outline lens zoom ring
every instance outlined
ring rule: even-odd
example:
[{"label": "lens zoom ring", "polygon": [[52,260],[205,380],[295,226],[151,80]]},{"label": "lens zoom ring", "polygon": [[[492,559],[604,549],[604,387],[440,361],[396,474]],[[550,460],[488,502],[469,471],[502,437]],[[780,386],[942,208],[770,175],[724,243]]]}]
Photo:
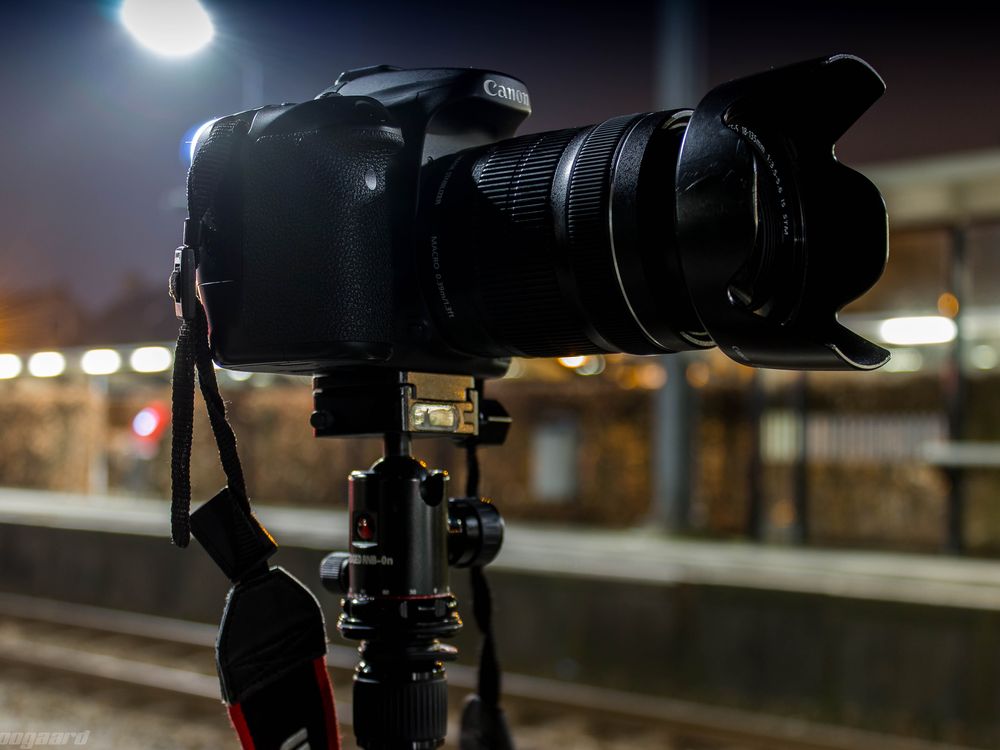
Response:
[{"label": "lens zoom ring", "polygon": [[576,155],[570,176],[565,219],[569,251],[582,305],[594,317],[593,322],[600,333],[619,349],[639,353],[658,351],[641,332],[622,294],[609,294],[609,288],[618,285],[613,255],[609,250],[612,242],[609,210],[613,162],[619,145],[628,131],[640,116],[630,115],[608,120],[595,127]]},{"label": "lens zoom ring", "polygon": [[561,292],[552,253],[556,244],[551,219],[551,188],[561,155],[578,130],[571,129],[528,136],[501,143],[482,158],[476,168],[478,189],[491,209],[504,218],[502,222],[487,218],[482,225],[500,231],[491,243],[498,251],[482,254],[479,283],[493,336],[528,355],[543,356],[554,350],[588,353],[601,351],[583,333],[580,322],[571,313]]}]

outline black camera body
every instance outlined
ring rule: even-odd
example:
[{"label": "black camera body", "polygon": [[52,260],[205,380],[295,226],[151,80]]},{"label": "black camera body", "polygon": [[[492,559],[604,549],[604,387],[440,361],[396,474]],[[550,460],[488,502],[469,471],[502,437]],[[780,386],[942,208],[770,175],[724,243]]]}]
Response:
[{"label": "black camera body", "polygon": [[314,374],[344,365],[380,365],[396,369],[496,376],[505,372],[508,360],[456,351],[439,334],[418,283],[416,220],[421,167],[440,155],[509,137],[530,112],[528,92],[522,82],[496,72],[462,69],[400,71],[382,66],[343,74],[334,86],[310,102],[265,107],[236,115],[251,124],[239,158],[242,166],[223,227],[241,227],[240,232],[226,230],[206,247],[199,260],[198,285],[209,319],[214,356],[221,365],[239,369]]},{"label": "black camera body", "polygon": [[838,54],[720,85],[696,109],[638,113],[583,127],[512,137],[531,109],[526,85],[503,73],[471,69],[404,70],[383,66],[350,71],[311,102],[264,107],[217,120],[198,145],[189,181],[217,169],[205,144],[223,123],[242,127],[224,175],[211,174],[216,193],[198,227],[197,284],[208,317],[213,355],[224,368],[325,375],[347,366],[486,377],[502,375],[512,356],[542,357],[602,353],[658,354],[717,346],[742,364],[793,369],[873,369],[886,361],[889,353],[840,326],[835,314],[874,284],[888,259],[886,212],[878,191],[866,178],[835,161],[832,144],[884,91],[879,75],[860,59]]}]

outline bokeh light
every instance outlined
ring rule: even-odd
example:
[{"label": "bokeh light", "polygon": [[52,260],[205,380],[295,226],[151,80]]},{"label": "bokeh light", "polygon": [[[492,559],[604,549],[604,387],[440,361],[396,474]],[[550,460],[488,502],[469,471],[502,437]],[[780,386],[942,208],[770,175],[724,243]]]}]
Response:
[{"label": "bokeh light", "polygon": [[115,350],[109,349],[93,349],[84,353],[81,359],[81,367],[84,372],[89,375],[105,375],[117,372],[121,366],[121,357]]},{"label": "bokeh light", "polygon": [[0,354],[0,380],[16,378],[22,372],[22,363],[21,358],[14,354],[6,354]]},{"label": "bokeh light", "polygon": [[911,316],[890,318],[882,322],[879,329],[880,338],[886,343],[898,345],[925,345],[945,343],[954,340],[957,332],[956,323],[950,318],[939,316]]},{"label": "bokeh light", "polygon": [[29,359],[28,364],[28,371],[32,376],[41,378],[54,377],[61,375],[65,371],[66,363],[65,357],[61,353],[52,351],[34,353]]},{"label": "bokeh light", "polygon": [[172,354],[168,348],[160,346],[139,347],[133,351],[130,357],[130,366],[135,372],[146,373],[162,372],[166,370],[172,365]]}]

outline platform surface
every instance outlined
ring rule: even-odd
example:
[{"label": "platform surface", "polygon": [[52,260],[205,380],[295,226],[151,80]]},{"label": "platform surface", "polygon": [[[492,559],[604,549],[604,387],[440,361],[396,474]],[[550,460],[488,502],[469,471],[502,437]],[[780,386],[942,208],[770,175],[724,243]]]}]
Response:
[{"label": "platform surface", "polygon": [[[605,530],[509,522],[504,547],[494,566],[507,571],[671,586],[684,584],[741,587],[940,606],[1000,611],[1000,561],[956,558],[947,556],[865,551],[785,547],[749,543],[676,539],[651,530]],[[168,534],[169,502],[160,500],[79,495],[0,487],[0,522],[166,538]],[[282,545],[329,551],[345,544],[346,519],[342,510],[320,510],[258,505],[255,512]]]}]

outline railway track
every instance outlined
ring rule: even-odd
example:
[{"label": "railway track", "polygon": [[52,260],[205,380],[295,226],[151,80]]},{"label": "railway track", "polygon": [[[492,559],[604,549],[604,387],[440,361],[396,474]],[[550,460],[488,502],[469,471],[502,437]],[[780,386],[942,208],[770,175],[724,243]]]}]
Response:
[{"label": "railway track", "polygon": [[[581,747],[584,736],[593,746],[595,736],[615,738],[614,747],[668,748],[680,750],[969,750],[958,746],[907,739],[807,721],[568,683],[507,672],[504,676],[505,700],[521,747]],[[31,674],[62,674],[90,683],[109,684],[185,702],[218,707],[219,695],[212,653],[216,628],[210,625],[23,596],[0,594],[0,662]],[[356,649],[331,644],[327,659],[340,696],[349,695],[349,680],[356,661]],[[474,687],[476,672],[465,665],[450,665],[447,674],[457,702]],[[350,725],[350,705],[337,701],[341,724]],[[622,734],[634,738],[634,745],[620,739]]]}]

